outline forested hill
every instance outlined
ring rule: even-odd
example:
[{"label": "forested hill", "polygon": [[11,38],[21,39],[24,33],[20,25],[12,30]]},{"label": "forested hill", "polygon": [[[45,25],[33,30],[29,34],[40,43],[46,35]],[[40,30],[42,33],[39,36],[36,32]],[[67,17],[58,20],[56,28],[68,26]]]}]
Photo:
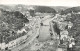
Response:
[{"label": "forested hill", "polygon": [[[18,11],[14,11],[14,12],[2,10],[0,11],[2,12],[0,17],[0,21],[2,21],[9,24],[14,24],[15,25],[23,23],[29,22],[30,21],[26,18],[28,17],[26,17],[21,13]],[[17,25],[19,26],[21,25]],[[22,24],[22,25],[23,25],[24,24]]]},{"label": "forested hill", "polygon": [[[69,30],[67,31],[69,31],[69,35],[74,36],[74,37],[76,40],[76,45],[79,46],[80,46],[80,14],[74,14],[78,12],[80,12],[80,7],[73,7],[68,9],[67,9],[63,11],[63,14],[66,14],[71,13],[71,16],[72,17],[67,17],[67,20],[71,21],[73,23],[73,27]],[[74,13],[71,12],[76,12]],[[79,51],[80,51],[80,50],[76,50]]]},{"label": "forested hill", "polygon": [[59,14],[62,10],[65,10],[72,7],[60,6],[52,6],[51,8],[55,9]]},{"label": "forested hill", "polygon": [[80,12],[80,6],[76,7],[69,8],[63,11],[62,14],[65,14],[74,12],[78,13],[76,12]]},{"label": "forested hill", "polygon": [[[4,35],[5,38],[9,36],[17,34],[16,31],[22,29],[20,28],[24,27],[24,23],[28,23],[29,21],[23,14],[18,11],[10,12],[11,11],[0,10],[1,13],[0,18],[0,34],[2,38]],[[1,38],[0,41],[1,43]],[[12,33],[11,34],[11,32],[12,32]],[[13,34],[13,32],[14,32],[14,33]]]},{"label": "forested hill", "polygon": [[47,13],[56,13],[56,10],[47,6],[36,6],[35,9],[36,12]]}]

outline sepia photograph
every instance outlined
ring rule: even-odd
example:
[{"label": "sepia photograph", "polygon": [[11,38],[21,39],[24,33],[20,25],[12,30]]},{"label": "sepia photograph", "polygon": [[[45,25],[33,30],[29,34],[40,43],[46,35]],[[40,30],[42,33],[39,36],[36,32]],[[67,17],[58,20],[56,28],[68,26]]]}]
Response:
[{"label": "sepia photograph", "polygon": [[80,51],[80,36],[79,38],[80,34],[79,35],[80,28],[80,0],[0,0],[0,51]]}]

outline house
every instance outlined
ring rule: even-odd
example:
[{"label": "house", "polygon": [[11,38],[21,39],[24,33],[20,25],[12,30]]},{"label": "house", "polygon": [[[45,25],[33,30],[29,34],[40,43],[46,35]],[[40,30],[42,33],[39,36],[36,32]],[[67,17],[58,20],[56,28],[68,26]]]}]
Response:
[{"label": "house", "polygon": [[61,38],[62,39],[63,39],[65,38],[63,37],[68,38],[68,31],[66,30],[64,30],[60,32]]},{"label": "house", "polygon": [[69,21],[68,25],[68,29],[71,29],[73,25],[74,24]]},{"label": "house", "polygon": [[17,31],[17,34],[25,32],[28,32],[24,29],[26,28],[22,28],[22,29]]},{"label": "house", "polygon": [[5,49],[6,48],[11,49],[17,46],[18,46],[24,42],[25,42],[28,36],[27,34],[25,35],[20,37],[11,41],[8,43],[7,44],[3,43],[3,47],[1,47],[1,49]]},{"label": "house", "polygon": [[2,43],[1,44],[1,49],[5,49],[5,47],[6,47],[4,42]]}]

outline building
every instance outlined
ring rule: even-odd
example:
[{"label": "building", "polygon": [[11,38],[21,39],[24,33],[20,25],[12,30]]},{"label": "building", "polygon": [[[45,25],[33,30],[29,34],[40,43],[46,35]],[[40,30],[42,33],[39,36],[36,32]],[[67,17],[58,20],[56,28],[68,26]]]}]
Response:
[{"label": "building", "polygon": [[5,50],[7,47],[7,49],[11,49],[15,47],[20,45],[21,44],[25,42],[28,36],[27,34],[25,35],[20,37],[8,42],[8,43],[3,42],[1,43],[0,44],[0,48]]},{"label": "building", "polygon": [[68,29],[71,29],[73,25],[74,24],[69,21],[68,24]]},{"label": "building", "polygon": [[61,38],[61,39],[68,38],[68,32],[69,31],[65,30],[60,32]]}]

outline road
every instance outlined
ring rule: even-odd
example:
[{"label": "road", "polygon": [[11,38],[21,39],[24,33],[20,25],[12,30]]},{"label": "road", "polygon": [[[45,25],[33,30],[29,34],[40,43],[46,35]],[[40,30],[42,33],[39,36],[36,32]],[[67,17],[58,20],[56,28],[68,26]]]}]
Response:
[{"label": "road", "polygon": [[[29,45],[29,43],[31,43],[36,38],[36,36],[38,36],[38,32],[36,34],[35,33],[27,39],[26,41],[27,42],[17,47],[13,48],[12,51],[18,51],[26,47],[27,45]],[[37,31],[39,31],[39,29]],[[29,33],[31,33],[31,31]],[[34,36],[34,35],[36,35]]]},{"label": "road", "polygon": [[[39,27],[35,29],[34,25],[35,26],[34,24],[33,29],[34,30],[31,30],[27,33],[31,35],[30,36],[26,41],[25,43],[18,46],[10,50],[13,51],[18,51],[23,49],[31,43],[39,34],[40,25]],[[31,32],[34,31],[35,30],[35,32]],[[40,22],[39,21],[39,23],[40,23]]]},{"label": "road", "polygon": [[55,51],[63,51],[63,49],[61,48],[59,48]]},{"label": "road", "polygon": [[[22,44],[10,50],[13,51],[18,51],[23,48],[24,48],[27,43],[28,45],[28,41],[31,39],[29,38],[27,39],[25,44]],[[31,31],[29,31],[28,34],[31,34]]]}]

